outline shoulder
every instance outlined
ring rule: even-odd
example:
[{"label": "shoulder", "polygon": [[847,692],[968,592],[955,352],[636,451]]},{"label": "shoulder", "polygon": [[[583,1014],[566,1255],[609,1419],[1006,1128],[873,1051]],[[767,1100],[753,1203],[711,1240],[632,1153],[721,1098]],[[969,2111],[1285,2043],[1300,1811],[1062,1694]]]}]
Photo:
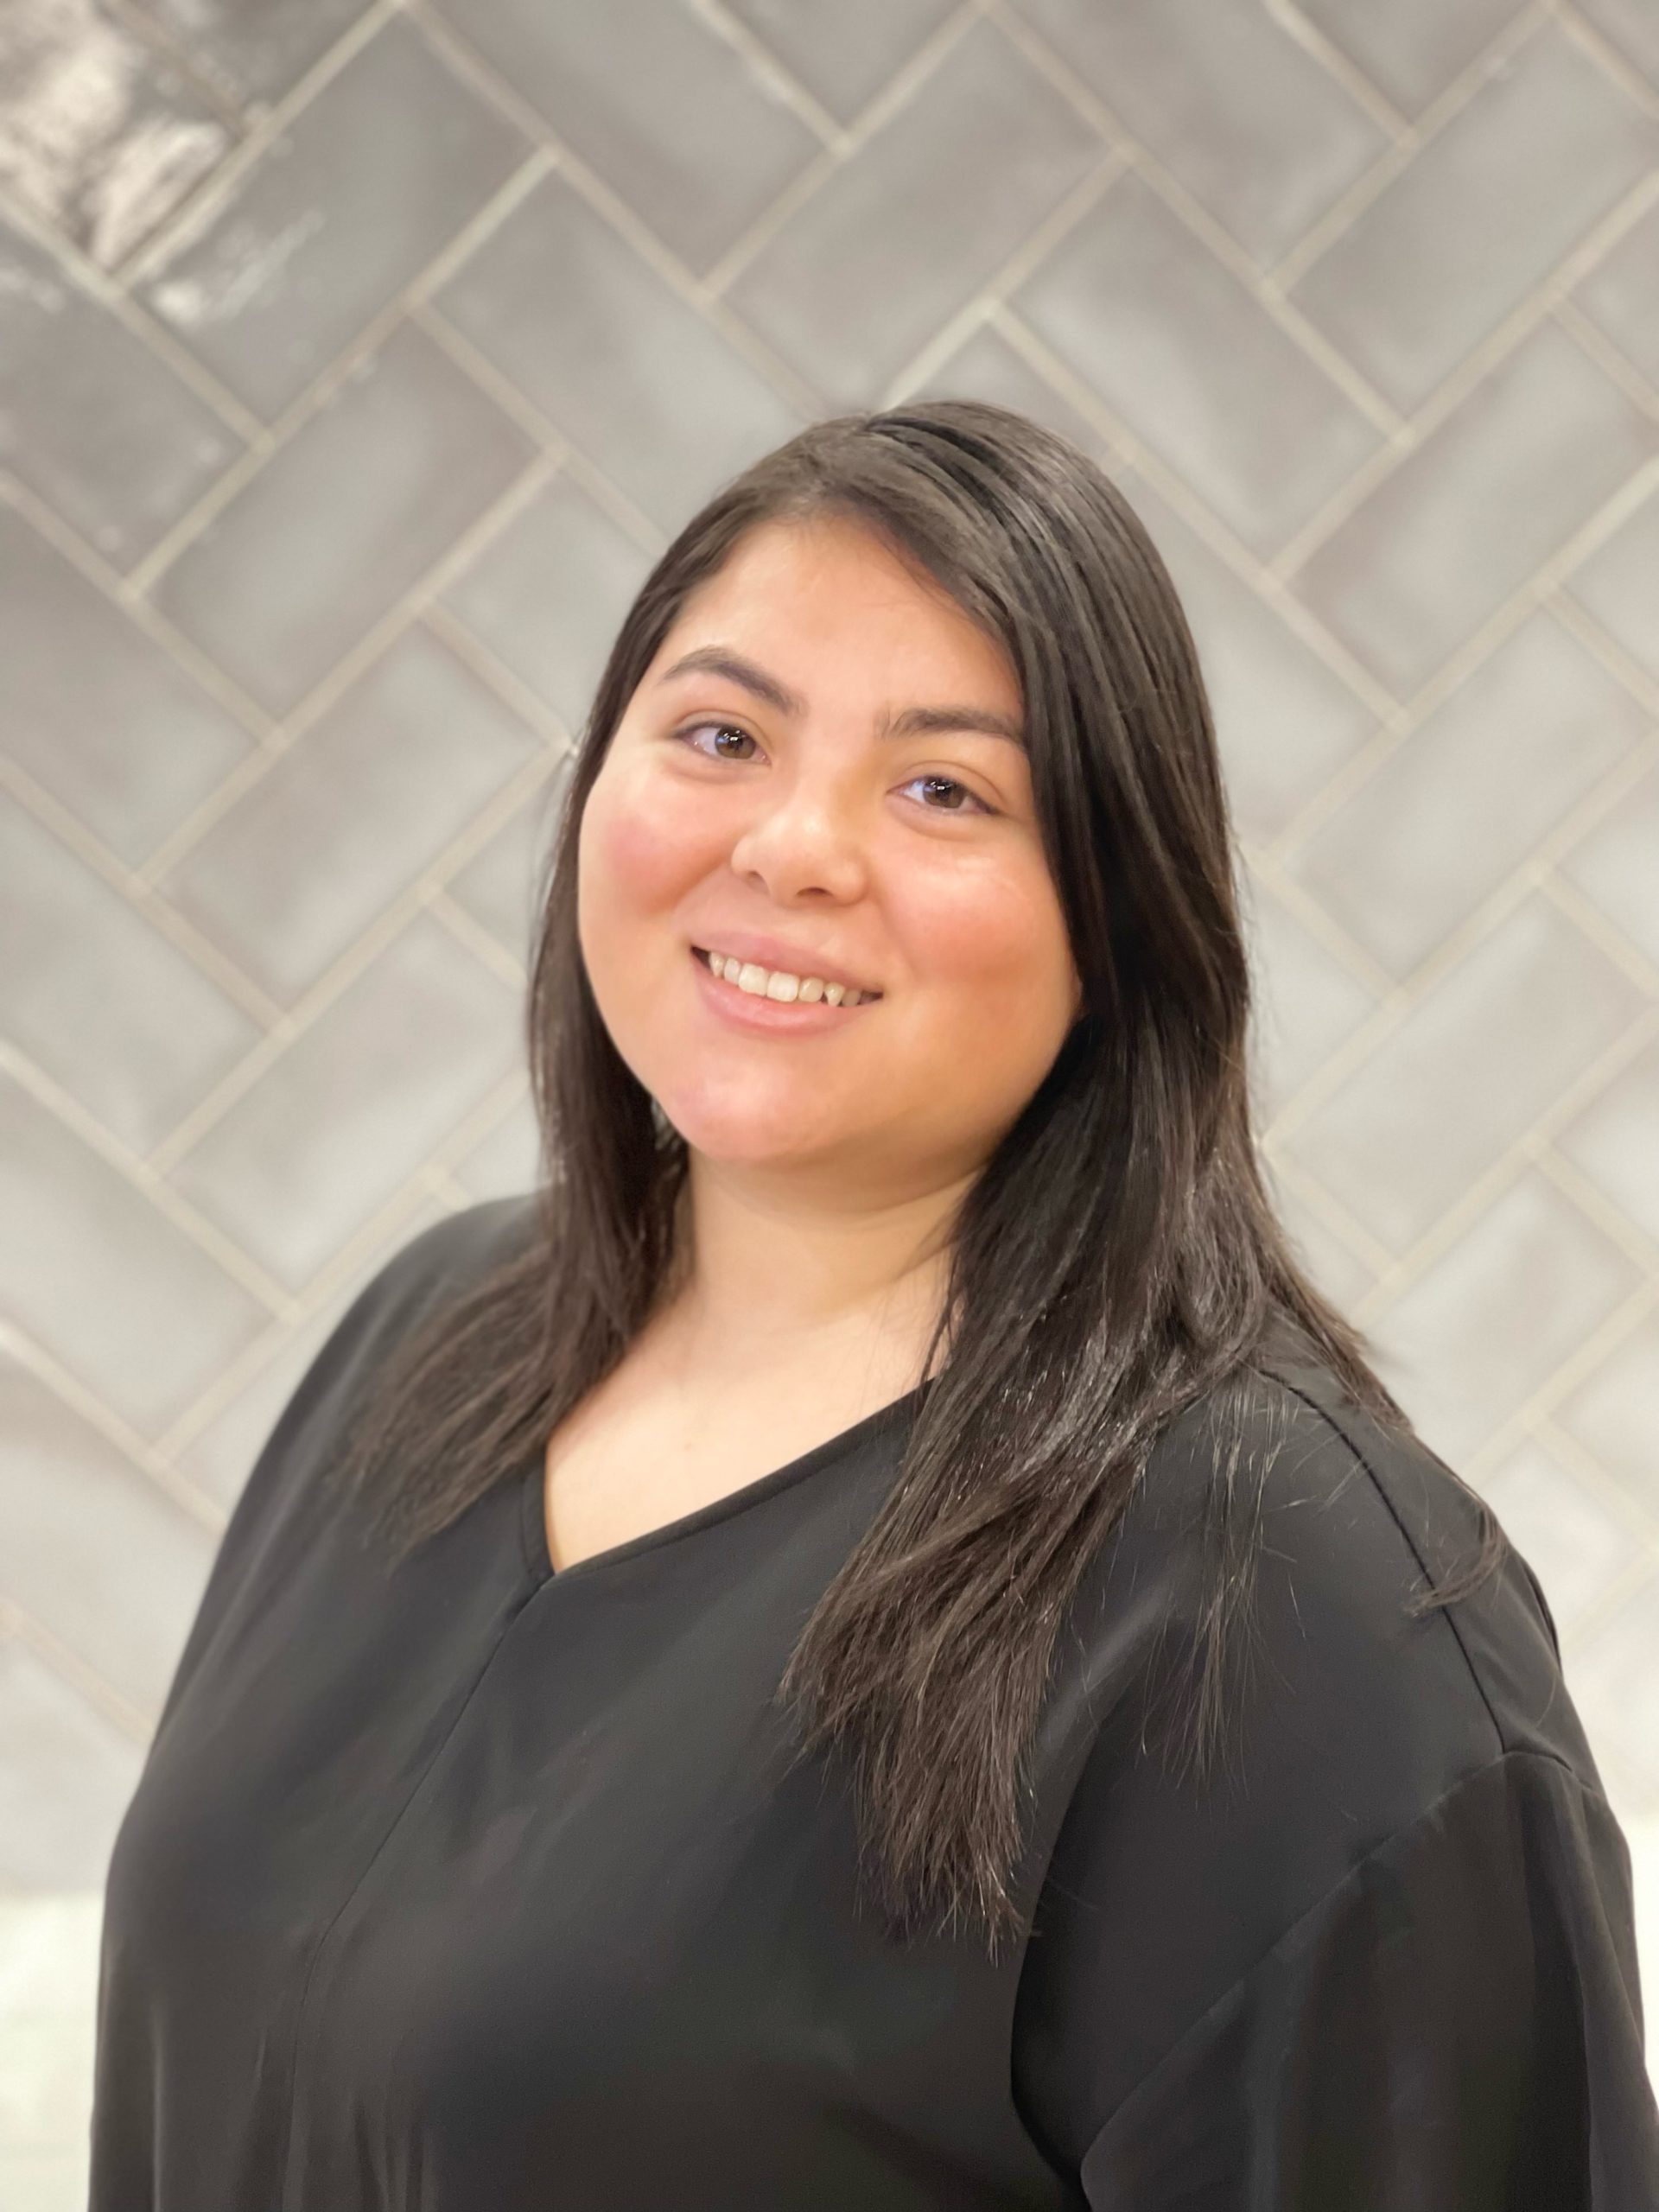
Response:
[{"label": "shoulder", "polygon": [[340,1497],[333,1479],[347,1422],[384,1361],[429,1314],[479,1282],[535,1228],[534,1195],[514,1196],[465,1207],[424,1228],[391,1254],[359,1288],[311,1358],[250,1470],[219,1543],[163,1708],[160,1726],[167,1726],[224,1621],[243,1606],[264,1609],[276,1582],[322,1556],[342,1526]]},{"label": "shoulder", "polygon": [[[1617,1903],[1618,1847],[1599,1776],[1561,1673],[1553,1628],[1529,1566],[1507,1541],[1497,1568],[1469,1594],[1426,1609],[1421,1601],[1479,1554],[1480,1502],[1421,1438],[1376,1421],[1325,1367],[1274,1358],[1221,1401],[1198,1402],[1169,1427],[1150,1456],[1144,1482],[1085,1589],[1058,1679],[1048,1771],[1055,1806],[1019,1994],[1022,2087],[1044,2134],[1076,2153],[1096,2123],[1276,1955],[1324,1926],[1334,1903],[1410,1882],[1436,1894],[1500,1878],[1495,1837],[1515,1862],[1503,1941],[1524,1948],[1528,1866],[1559,1864],[1564,1885],[1590,1895],[1584,1869],[1551,1853],[1575,1821],[1599,1823],[1598,1877]],[[1253,1598],[1236,1627],[1223,1681],[1221,1747],[1204,1777],[1158,1755],[1174,1683],[1190,1698],[1214,1566],[1203,1541],[1236,1437],[1237,1511],[1254,1537]]]},{"label": "shoulder", "polygon": [[362,1285],[320,1349],[300,1387],[300,1396],[343,1370],[359,1371],[381,1360],[435,1309],[465,1297],[498,1265],[517,1251],[535,1230],[534,1193],[515,1194],[466,1206],[428,1225],[397,1249]]},{"label": "shoulder", "polygon": [[[1542,1755],[1571,1768],[1592,1790],[1600,1783],[1561,1675],[1552,1631],[1527,1565],[1511,1548],[1472,1595],[1423,1611],[1428,1590],[1478,1553],[1478,1501],[1421,1438],[1387,1428],[1349,1397],[1332,1371],[1275,1358],[1182,1414],[1154,1446],[1136,1496],[1084,1585],[1056,1669],[1041,1775],[1050,1820],[1021,2004],[1036,2020],[1066,2017],[1065,1988],[1126,1976],[1146,2009],[1122,2060],[1128,2071],[1166,2046],[1364,1859],[1474,1777],[1517,1756]],[[1203,1776],[1162,1753],[1190,1726],[1217,1561],[1207,1543],[1230,1466],[1236,1516],[1251,1555],[1249,1595],[1224,1644],[1218,1749]]]},{"label": "shoulder", "polygon": [[307,1467],[323,1468],[344,1424],[391,1352],[436,1310],[462,1298],[534,1233],[534,1193],[517,1194],[464,1207],[425,1227],[394,1250],[358,1289],[313,1355],[249,1474],[221,1548],[233,1551],[254,1522],[269,1513],[277,1495],[296,1503]]},{"label": "shoulder", "polygon": [[[1225,1488],[1247,1574],[1228,1677],[1239,1739],[1243,1787],[1267,1787],[1266,1761],[1337,1758],[1357,1731],[1364,1735],[1364,1768],[1386,1821],[1414,1814],[1459,1777],[1509,1751],[1541,1751],[1588,1767],[1589,1753],[1563,1691],[1555,1630],[1535,1573],[1478,1495],[1414,1429],[1386,1423],[1354,1399],[1328,1364],[1281,1351],[1185,1411],[1154,1446],[1143,1482],[1099,1574],[1084,1633],[1105,1626],[1122,1576],[1160,1586],[1167,1649],[1189,1656],[1208,1615]],[[1487,1529],[1497,1529],[1501,1548],[1497,1566],[1465,1596],[1433,1605],[1433,1591],[1475,1564]]]}]

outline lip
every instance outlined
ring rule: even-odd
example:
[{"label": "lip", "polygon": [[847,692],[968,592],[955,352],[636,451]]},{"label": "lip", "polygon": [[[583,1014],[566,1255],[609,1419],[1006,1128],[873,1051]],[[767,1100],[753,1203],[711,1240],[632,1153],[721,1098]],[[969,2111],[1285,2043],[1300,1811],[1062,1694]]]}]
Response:
[{"label": "lip", "polygon": [[839,982],[850,988],[874,990],[878,988],[818,955],[766,936],[740,931],[717,931],[703,949],[712,949],[766,968],[768,971],[790,973],[803,978],[815,976],[827,983]]},{"label": "lip", "polygon": [[808,1035],[841,1027],[872,1012],[879,1000],[852,1006],[836,1006],[824,1001],[779,1001],[743,991],[715,976],[694,947],[687,947],[697,988],[705,1003],[723,1021],[750,1034],[779,1036]]}]

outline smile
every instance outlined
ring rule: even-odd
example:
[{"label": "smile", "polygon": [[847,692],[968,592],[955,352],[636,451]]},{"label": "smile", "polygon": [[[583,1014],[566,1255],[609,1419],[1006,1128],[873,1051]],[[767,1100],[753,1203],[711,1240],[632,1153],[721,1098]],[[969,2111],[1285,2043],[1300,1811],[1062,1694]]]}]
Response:
[{"label": "smile", "polygon": [[694,946],[693,953],[710,974],[745,995],[779,1005],[823,1003],[827,1006],[853,1007],[880,1000],[881,993],[860,990],[815,976],[801,976],[784,971],[771,971],[758,964]]}]

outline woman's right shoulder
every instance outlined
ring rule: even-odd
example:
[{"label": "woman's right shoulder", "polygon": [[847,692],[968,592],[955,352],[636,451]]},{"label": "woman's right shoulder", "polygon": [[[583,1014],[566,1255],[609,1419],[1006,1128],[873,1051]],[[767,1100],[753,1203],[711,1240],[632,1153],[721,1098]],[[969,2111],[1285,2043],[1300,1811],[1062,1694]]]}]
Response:
[{"label": "woman's right shoulder", "polygon": [[460,1300],[518,1249],[535,1228],[536,1198],[533,1192],[478,1202],[429,1224],[395,1249],[358,1289],[313,1354],[250,1470],[221,1546],[232,1554],[279,1507],[296,1504],[307,1467],[320,1468],[332,1459],[344,1426],[382,1364],[435,1310]]},{"label": "woman's right shoulder", "polygon": [[277,1433],[291,1414],[302,1417],[323,1401],[347,1395],[437,1307],[460,1300],[514,1251],[535,1225],[535,1194],[527,1192],[475,1203],[429,1224],[397,1249],[358,1289],[315,1354],[283,1414]]}]

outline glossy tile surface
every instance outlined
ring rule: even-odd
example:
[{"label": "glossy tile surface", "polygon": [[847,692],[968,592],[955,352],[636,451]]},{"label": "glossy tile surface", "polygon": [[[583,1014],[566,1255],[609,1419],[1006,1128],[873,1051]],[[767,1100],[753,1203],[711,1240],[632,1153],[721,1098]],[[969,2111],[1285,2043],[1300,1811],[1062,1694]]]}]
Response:
[{"label": "glossy tile surface", "polygon": [[815,416],[952,392],[1017,406],[1071,437],[1121,482],[1173,572],[1201,649],[1238,834],[1259,1007],[1251,1061],[1266,1173],[1311,1274],[1360,1323],[1425,1436],[1488,1497],[1550,1595],[1571,1682],[1632,1843],[1649,1991],[1659,1991],[1659,22],[1650,0],[868,0],[550,7],[535,0],[14,0],[0,32],[0,2203],[43,2212],[80,2196],[97,1900],[109,1847],[226,1514],[307,1363],[379,1260],[442,1211],[529,1184],[537,1157],[519,1030],[535,881],[617,623],[675,531],[719,485]]}]

